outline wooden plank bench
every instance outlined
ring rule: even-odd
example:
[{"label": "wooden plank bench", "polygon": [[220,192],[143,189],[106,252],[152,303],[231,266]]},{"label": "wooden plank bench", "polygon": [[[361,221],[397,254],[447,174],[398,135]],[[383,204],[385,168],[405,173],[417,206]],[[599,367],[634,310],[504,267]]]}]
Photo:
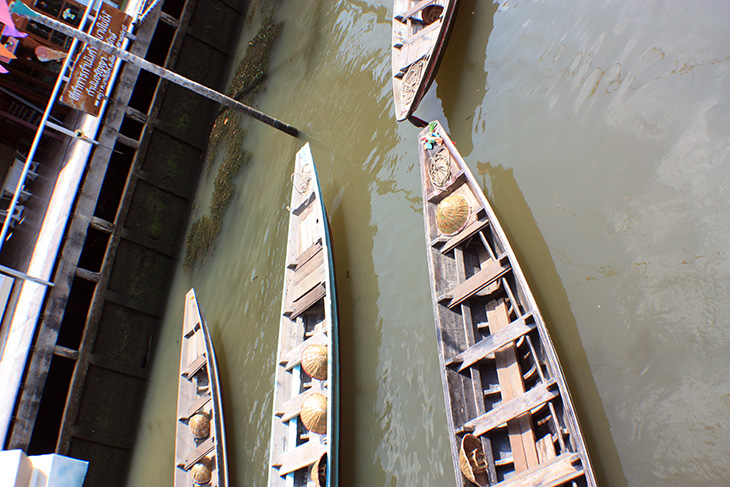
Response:
[{"label": "wooden plank bench", "polygon": [[322,247],[321,238],[303,252],[292,262],[287,266],[295,269],[301,266],[316,256],[322,251]]},{"label": "wooden plank bench", "polygon": [[489,225],[489,221],[485,218],[480,217],[480,214],[484,213],[484,209],[480,208],[476,213],[478,219],[468,225],[460,232],[456,235],[450,238],[440,250],[442,254],[446,254],[454,248],[463,243]]},{"label": "wooden plank bench", "polygon": [[469,431],[476,436],[481,435],[521,415],[526,413],[551,400],[558,396],[559,392],[556,388],[556,383],[554,379],[545,384],[540,384],[524,394],[503,403],[496,408],[464,424],[462,429],[465,433]]},{"label": "wooden plank bench", "polygon": [[396,43],[393,47],[399,50],[406,46],[407,46],[432,33],[440,28],[442,23],[441,19],[440,19],[421,29],[416,33],[410,36],[403,40]]},{"label": "wooden plank bench", "polygon": [[296,208],[292,210],[292,213],[297,216],[299,216],[304,210],[310,206],[315,199],[316,197],[314,193],[315,192],[311,192],[309,196],[302,201]]},{"label": "wooden plank bench", "polygon": [[285,452],[276,460],[272,462],[272,467],[279,467],[279,475],[284,476],[290,473],[313,464],[327,451],[326,446],[317,440],[310,440],[303,444],[298,446],[292,450]]},{"label": "wooden plank bench", "polygon": [[438,4],[438,0],[421,0],[414,5],[407,11],[403,14],[394,16],[396,17],[394,18],[400,22],[404,23],[408,20],[414,15],[418,13],[427,7],[431,5]]},{"label": "wooden plank bench", "polygon": [[451,309],[472,296],[511,270],[511,267],[506,256],[496,260],[490,260],[487,265],[468,279],[455,286],[452,290],[439,298],[439,302],[450,300],[446,307]]},{"label": "wooden plank bench", "polygon": [[206,393],[193,403],[183,416],[178,418],[179,421],[187,421],[202,408],[211,401],[211,394]]},{"label": "wooden plank bench", "polygon": [[207,365],[207,358],[205,353],[201,353],[193,362],[192,361],[180,375],[192,381],[192,377],[200,371],[204,367]]},{"label": "wooden plank bench", "polygon": [[210,453],[215,447],[215,442],[213,437],[211,436],[194,450],[190,454],[185,460],[183,464],[177,465],[180,467],[185,469],[183,470],[189,470],[194,464],[198,462],[204,457]]},{"label": "wooden plank bench", "polygon": [[281,421],[284,423],[299,415],[303,403],[312,393],[317,392],[322,393],[322,389],[318,382],[315,382],[310,389],[294,397],[287,401],[278,408],[275,416],[279,416]]},{"label": "wooden plank bench", "polygon": [[491,355],[498,349],[514,341],[520,337],[528,333],[536,327],[535,322],[526,323],[526,319],[532,315],[526,315],[512,322],[506,327],[483,339],[452,359],[447,365],[456,363],[460,363],[459,372],[479,361]]},{"label": "wooden plank bench", "polygon": [[328,340],[327,335],[320,331],[316,332],[310,337],[298,345],[287,352],[285,356],[281,359],[280,364],[284,366],[286,370],[290,370],[300,364],[302,352],[310,345],[328,345]]},{"label": "wooden plank bench", "polygon": [[585,474],[581,465],[577,464],[580,460],[580,456],[576,453],[566,453],[557,457],[549,463],[541,464],[526,471],[521,474],[494,485],[494,487],[530,487],[539,485],[545,487],[555,487],[566,483]]},{"label": "wooden plank bench", "polygon": [[290,308],[285,311],[285,313],[290,319],[294,320],[320,300],[326,296],[326,289],[323,283],[320,283],[307,292],[300,298],[295,301]]},{"label": "wooden plank bench", "polygon": [[292,304],[304,296],[308,292],[314,288],[319,284],[323,283],[325,279],[325,270],[323,253],[319,252],[319,258],[311,258],[305,263],[297,268],[292,280],[291,299]]}]

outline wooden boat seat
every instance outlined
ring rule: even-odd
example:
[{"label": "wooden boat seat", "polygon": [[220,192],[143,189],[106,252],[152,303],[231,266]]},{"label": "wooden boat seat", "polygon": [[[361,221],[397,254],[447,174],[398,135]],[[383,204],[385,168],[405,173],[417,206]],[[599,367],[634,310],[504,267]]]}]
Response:
[{"label": "wooden boat seat", "polygon": [[205,353],[201,353],[193,362],[191,362],[181,374],[181,375],[189,380],[192,380],[192,377],[199,372],[206,366],[207,362],[207,358]]},{"label": "wooden boat seat", "polygon": [[474,436],[479,436],[504,424],[508,421],[524,414],[555,398],[560,394],[554,379],[544,384],[540,384],[529,391],[510,400],[502,403],[497,407],[486,413],[464,424],[460,432],[471,432]]},{"label": "wooden boat seat", "polygon": [[410,19],[414,15],[418,13],[428,6],[438,3],[437,0],[421,0],[410,8],[408,11],[401,15],[396,15],[395,19],[403,23]]},{"label": "wooden boat seat", "polygon": [[210,452],[214,450],[215,446],[215,442],[213,437],[211,436],[194,450],[190,454],[183,463],[177,466],[189,471],[189,469],[196,463],[200,461],[203,457],[207,456]]},{"label": "wooden boat seat", "polygon": [[408,37],[403,40],[395,43],[393,47],[397,49],[401,49],[415,42],[429,34],[437,30],[441,27],[442,20],[440,19],[421,29],[416,33]]},{"label": "wooden boat seat", "polygon": [[318,285],[324,283],[325,277],[324,255],[321,251],[316,257],[311,258],[306,262],[296,268],[292,281],[291,293],[292,305],[307,293]]},{"label": "wooden boat seat", "polygon": [[300,364],[302,352],[310,345],[328,345],[328,340],[327,335],[320,331],[317,331],[310,337],[286,353],[286,355],[281,360],[279,364],[285,366],[285,370],[290,370]]},{"label": "wooden boat seat", "polygon": [[451,365],[456,363],[460,363],[459,372],[479,361],[486,358],[505,345],[514,341],[536,328],[535,322],[526,323],[527,319],[532,315],[525,315],[512,322],[506,327],[494,333],[468,348],[445,365]]},{"label": "wooden boat seat", "polygon": [[430,203],[437,204],[442,200],[451,194],[459,187],[466,183],[467,179],[464,170],[460,170],[453,175],[450,183],[443,189],[437,189],[429,193],[426,200]]},{"label": "wooden boat seat", "polygon": [[307,208],[313,203],[316,198],[314,192],[311,192],[309,196],[302,201],[296,208],[292,210],[292,213],[297,216],[298,216]]},{"label": "wooden boat seat", "polygon": [[323,454],[327,452],[327,447],[318,440],[310,440],[292,450],[288,451],[283,454],[276,460],[272,464],[273,467],[279,467],[279,475],[284,476],[290,473],[313,464],[322,457]]},{"label": "wooden boat seat", "polygon": [[179,421],[187,421],[196,413],[211,401],[212,397],[211,395],[206,393],[207,394],[202,395],[198,400],[194,402],[184,415],[178,418]]},{"label": "wooden boat seat", "polygon": [[457,285],[449,292],[439,298],[439,302],[449,300],[447,307],[451,309],[472,296],[511,270],[511,267],[506,256],[502,256],[500,259],[489,261],[486,266],[469,278]]},{"label": "wooden boat seat", "polygon": [[281,407],[277,409],[276,416],[279,416],[282,422],[285,423],[299,415],[303,403],[310,394],[314,392],[322,392],[322,389],[319,383],[315,383],[306,391],[298,395],[281,405]]},{"label": "wooden boat seat", "polygon": [[284,314],[293,320],[295,319],[320,300],[326,296],[326,288],[321,282],[313,288],[296,301],[293,304]]},{"label": "wooden boat seat", "polygon": [[548,487],[555,487],[564,484],[585,474],[581,465],[575,463],[580,462],[580,456],[576,453],[564,453],[548,463],[541,464],[495,485],[494,487],[529,487],[537,485]]},{"label": "wooden boat seat", "polygon": [[196,320],[189,323],[189,327],[184,331],[184,336],[185,338],[189,338],[201,328],[200,326],[201,324],[200,320]]},{"label": "wooden boat seat", "polygon": [[287,266],[295,269],[300,266],[301,266],[316,256],[320,252],[322,251],[322,243],[321,238],[303,252],[292,262]]}]

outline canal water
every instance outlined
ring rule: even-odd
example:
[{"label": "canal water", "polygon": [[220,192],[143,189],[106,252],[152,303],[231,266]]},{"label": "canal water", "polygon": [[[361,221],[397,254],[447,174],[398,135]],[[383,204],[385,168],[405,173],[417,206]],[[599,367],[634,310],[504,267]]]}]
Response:
[{"label": "canal water", "polygon": [[[728,299],[730,222],[730,3],[720,0],[498,2],[464,0],[437,81],[417,114],[425,119],[439,118],[446,126],[501,219],[544,314],[569,381],[601,486],[730,486],[730,380],[730,303]],[[212,257],[192,272],[179,269],[172,278],[171,292],[128,485],[171,485],[180,328],[185,290],[194,285],[211,328],[221,367],[233,485],[265,486],[274,365],[290,181],[296,151],[309,140],[319,172],[332,230],[340,311],[342,371],[341,485],[360,486],[439,486],[453,484],[425,257],[415,126],[394,121],[390,73],[391,1],[274,1],[273,20],[286,22],[273,54],[266,90],[257,99],[258,108],[302,129],[307,135],[298,140],[248,120],[244,146],[253,156],[236,179],[237,190]],[[241,54],[272,5],[254,1],[240,41]],[[216,169],[202,176],[194,219],[207,212]]]}]

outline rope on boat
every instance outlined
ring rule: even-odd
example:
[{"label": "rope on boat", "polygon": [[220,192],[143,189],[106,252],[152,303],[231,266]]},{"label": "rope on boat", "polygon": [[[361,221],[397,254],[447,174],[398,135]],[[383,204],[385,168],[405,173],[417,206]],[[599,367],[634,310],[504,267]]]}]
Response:
[{"label": "rope on boat", "polygon": [[437,188],[443,190],[449,183],[451,179],[451,171],[450,156],[447,149],[443,148],[430,158],[429,171],[429,177],[433,185]]},{"label": "rope on boat", "polygon": [[409,106],[413,100],[417,91],[423,76],[428,60],[427,58],[423,58],[412,64],[404,76],[401,83],[401,101],[404,106]]},{"label": "rope on boat", "polygon": [[[296,172],[292,173],[291,178],[292,183],[297,192],[301,194],[305,194],[308,193],[312,177],[311,176],[310,172],[307,170],[300,173]],[[298,178],[298,181],[294,180]],[[308,167],[303,168],[307,169]]]}]

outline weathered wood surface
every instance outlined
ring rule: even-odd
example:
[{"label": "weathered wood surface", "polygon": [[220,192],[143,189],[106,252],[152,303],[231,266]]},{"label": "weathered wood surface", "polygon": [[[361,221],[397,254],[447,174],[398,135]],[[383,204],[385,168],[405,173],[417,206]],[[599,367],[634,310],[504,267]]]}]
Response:
[{"label": "weathered wood surface", "polygon": [[449,293],[443,297],[450,300],[447,307],[452,308],[481,290],[509,271],[510,267],[505,259],[500,261],[489,261],[484,268],[483,268],[467,280],[462,282]]},{"label": "weathered wood surface", "polygon": [[526,324],[524,316],[513,322],[507,327],[484,338],[479,342],[469,348],[452,359],[451,363],[460,363],[459,372],[479,361],[492,355],[496,350],[505,345],[514,341],[523,335],[535,329],[536,325],[533,323]]},{"label": "weathered wood surface", "polygon": [[208,404],[212,399],[211,395],[206,393],[201,396],[197,401],[193,403],[184,415],[178,417],[178,421],[186,421],[196,413],[202,408]]},{"label": "weathered wood surface", "polygon": [[[546,326],[513,251],[487,199],[465,163],[440,125],[436,123],[422,131],[419,137],[425,235],[440,364],[454,469],[458,486],[472,485],[459,469],[458,448],[463,434],[472,433],[480,439],[485,457],[489,485],[557,485],[596,486],[595,478],[568,388]],[[466,197],[472,212],[472,221],[457,235],[445,236],[437,229],[436,210],[443,198],[456,193]],[[430,157],[444,148],[449,151],[451,180],[437,188],[429,178]],[[441,147],[436,141],[430,150],[420,141],[432,132],[444,139]]]},{"label": "weathered wood surface", "polygon": [[317,461],[322,455],[328,451],[327,446],[314,439],[282,454],[278,461],[274,461],[274,466],[279,465],[279,474],[285,475],[311,465]]},{"label": "weathered wood surface", "polygon": [[[268,485],[272,487],[299,487],[307,485],[310,467],[327,452],[327,487],[336,487],[338,483],[338,442],[339,424],[337,314],[330,240],[326,216],[310,149],[308,143],[297,153],[294,172],[287,248],[278,343],[274,388]],[[327,397],[327,432],[321,435],[306,431],[301,421],[300,414],[304,401],[315,391]],[[326,345],[328,353],[327,379],[319,380],[308,376],[301,368],[301,353],[311,344]]]},{"label": "weathered wood surface", "polygon": [[546,487],[563,485],[586,474],[576,463],[580,461],[579,455],[566,453],[546,464],[537,467],[529,471],[524,474],[497,484],[498,487],[530,487],[539,486]]},{"label": "weathered wood surface", "polygon": [[[392,77],[396,120],[402,121],[410,118],[434,78],[454,21],[458,0],[395,0],[393,8],[392,35]],[[407,73],[410,67],[422,59],[424,63],[423,68],[408,77]],[[438,18],[432,19],[427,16],[434,12],[439,13]]]},{"label": "weathered wood surface", "polygon": [[[189,487],[193,484],[190,469],[205,457],[211,457],[213,468],[211,485],[226,487],[228,482],[225,427],[223,421],[221,391],[215,354],[207,325],[200,309],[194,290],[190,289],[185,298],[185,311],[182,332],[177,412],[174,487]],[[208,438],[194,439],[188,424],[190,418],[197,412],[205,413],[210,419],[210,433]]]},{"label": "weathered wood surface", "polygon": [[284,366],[288,370],[290,370],[301,362],[301,356],[304,349],[311,345],[327,345],[329,342],[329,338],[324,332],[315,332],[314,334],[291,349],[281,361],[280,364]]}]

